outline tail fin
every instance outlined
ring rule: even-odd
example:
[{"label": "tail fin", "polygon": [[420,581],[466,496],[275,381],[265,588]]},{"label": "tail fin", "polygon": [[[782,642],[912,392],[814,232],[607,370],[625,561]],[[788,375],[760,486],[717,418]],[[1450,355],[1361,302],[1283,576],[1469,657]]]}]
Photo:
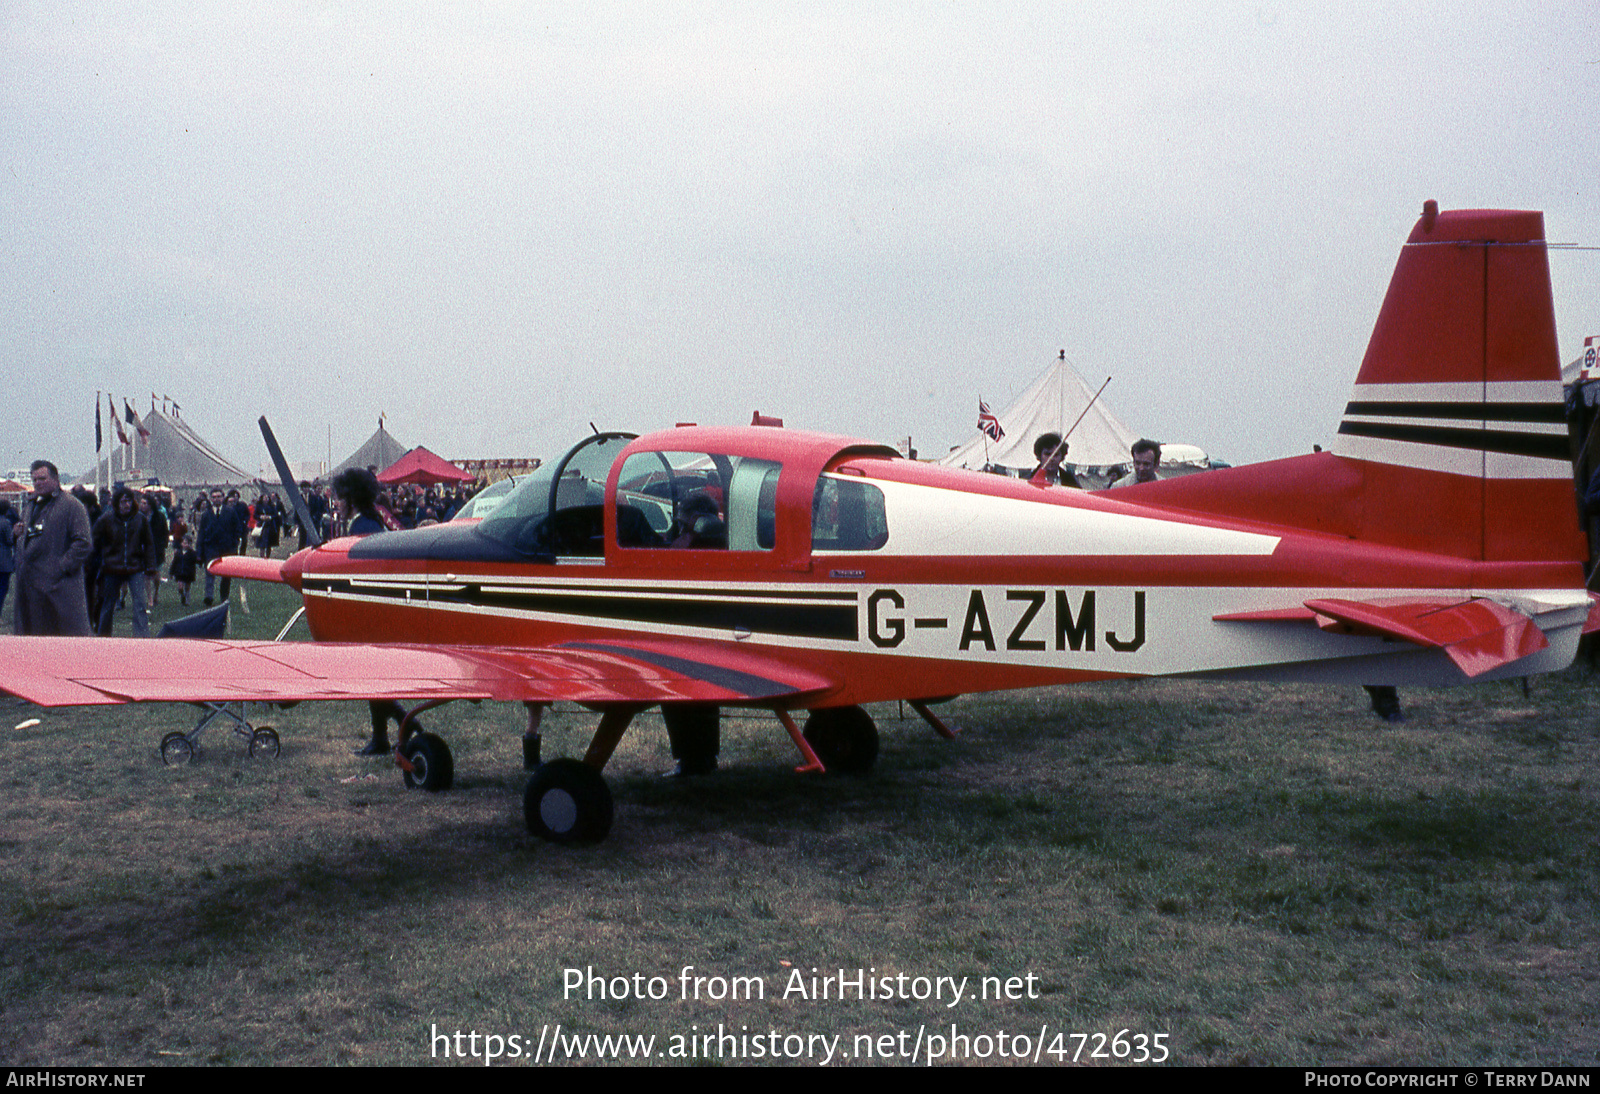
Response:
[{"label": "tail fin", "polygon": [[1573,475],[1565,417],[1542,213],[1505,211],[1439,212],[1430,200],[1401,253],[1332,451],[1359,463],[1363,476],[1359,537],[1481,560],[1567,560],[1585,557],[1576,522]]},{"label": "tail fin", "polygon": [[1223,515],[1243,516],[1375,542],[1484,561],[1573,562],[1588,556],[1577,522],[1574,476],[1564,410],[1542,213],[1512,211],[1440,211],[1429,201],[1402,251],[1331,451],[1138,486],[1140,500]]}]

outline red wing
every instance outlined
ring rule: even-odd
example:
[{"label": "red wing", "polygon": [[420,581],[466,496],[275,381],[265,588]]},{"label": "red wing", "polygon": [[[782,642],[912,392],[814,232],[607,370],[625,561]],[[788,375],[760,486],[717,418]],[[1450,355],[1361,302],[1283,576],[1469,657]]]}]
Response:
[{"label": "red wing", "polygon": [[833,682],[764,654],[685,639],[573,643],[538,649],[453,646],[21,637],[0,640],[0,688],[44,707],[148,701],[268,701],[459,698],[620,703],[687,701],[736,705],[767,704],[833,687]]}]

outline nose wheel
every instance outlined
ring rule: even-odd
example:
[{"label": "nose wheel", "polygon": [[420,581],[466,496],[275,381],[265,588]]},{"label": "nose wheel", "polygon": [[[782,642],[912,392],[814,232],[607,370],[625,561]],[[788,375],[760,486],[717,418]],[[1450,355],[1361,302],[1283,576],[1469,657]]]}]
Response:
[{"label": "nose wheel", "polygon": [[402,765],[406,787],[414,790],[418,788],[432,792],[448,790],[453,783],[453,757],[444,739],[430,733],[416,733],[400,749],[406,763]]}]

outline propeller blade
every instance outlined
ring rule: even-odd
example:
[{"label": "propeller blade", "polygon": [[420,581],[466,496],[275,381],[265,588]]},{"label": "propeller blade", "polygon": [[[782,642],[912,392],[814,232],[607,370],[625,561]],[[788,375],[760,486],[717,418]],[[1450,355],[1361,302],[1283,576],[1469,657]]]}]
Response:
[{"label": "propeller blade", "polygon": [[309,509],[295,482],[283,453],[266,419],[263,415],[258,422],[267,448],[288,497],[305,534],[304,544],[309,547],[319,547],[323,541],[319,531],[314,525]]}]

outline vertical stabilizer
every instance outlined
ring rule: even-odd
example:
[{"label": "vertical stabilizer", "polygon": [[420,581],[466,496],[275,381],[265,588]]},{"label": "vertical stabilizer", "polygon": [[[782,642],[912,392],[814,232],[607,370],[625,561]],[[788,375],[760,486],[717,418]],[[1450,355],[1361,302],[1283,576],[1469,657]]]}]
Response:
[{"label": "vertical stabilizer", "polygon": [[1439,211],[1430,200],[1401,253],[1335,441],[1333,453],[1355,462],[1362,474],[1359,538],[1489,561],[1582,559],[1586,552],[1578,530],[1542,213],[1513,211]]}]

